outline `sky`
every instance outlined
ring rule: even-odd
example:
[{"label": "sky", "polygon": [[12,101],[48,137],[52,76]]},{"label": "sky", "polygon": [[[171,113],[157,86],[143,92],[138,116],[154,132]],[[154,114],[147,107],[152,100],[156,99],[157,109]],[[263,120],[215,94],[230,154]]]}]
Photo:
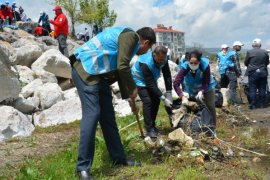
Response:
[{"label": "sky", "polygon": [[[145,26],[154,27],[158,24],[163,24],[168,27],[171,26],[176,30],[184,32],[186,45],[191,46],[198,43],[207,48],[218,47],[225,43],[232,47],[233,42],[239,40],[245,44],[244,49],[250,49],[252,40],[256,38],[262,38],[262,48],[270,49],[270,18],[269,14],[270,6],[270,0],[110,0],[110,9],[113,9],[117,14],[116,26],[128,26],[136,30]],[[50,15],[50,19],[54,17],[53,7],[47,2],[50,0],[17,0],[17,5],[22,5],[28,16],[37,21],[39,13],[42,9]],[[0,0],[3,2],[6,0]]]}]

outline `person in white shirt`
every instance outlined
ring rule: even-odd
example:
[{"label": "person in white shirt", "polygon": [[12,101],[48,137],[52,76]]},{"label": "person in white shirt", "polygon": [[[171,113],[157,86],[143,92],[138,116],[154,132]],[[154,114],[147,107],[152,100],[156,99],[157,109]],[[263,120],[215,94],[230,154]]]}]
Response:
[{"label": "person in white shirt", "polygon": [[19,9],[20,17],[22,22],[26,22],[28,18],[27,17],[27,16],[24,11],[22,7],[20,5]]}]

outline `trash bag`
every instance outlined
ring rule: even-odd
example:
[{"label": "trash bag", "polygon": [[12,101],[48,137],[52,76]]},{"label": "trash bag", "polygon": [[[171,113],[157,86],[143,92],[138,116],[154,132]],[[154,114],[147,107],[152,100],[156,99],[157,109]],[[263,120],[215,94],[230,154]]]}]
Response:
[{"label": "trash bag", "polygon": [[196,117],[194,117],[191,123],[190,127],[192,131],[193,135],[195,133],[208,132],[210,127],[212,127],[213,123],[213,117],[211,113],[207,107],[205,106],[201,106],[200,110],[196,113]]},{"label": "trash bag", "polygon": [[[213,117],[211,113],[207,107],[203,104],[199,104],[198,108],[194,114],[188,113],[184,114],[181,118],[176,128],[177,128],[181,127],[186,133],[194,135],[197,134],[204,132],[209,132],[209,128],[211,129],[213,125]],[[211,136],[211,133],[210,134]]]},{"label": "trash bag", "polygon": [[223,103],[223,96],[220,90],[218,89],[216,89],[215,92],[215,107],[219,107],[218,108],[222,107]]}]

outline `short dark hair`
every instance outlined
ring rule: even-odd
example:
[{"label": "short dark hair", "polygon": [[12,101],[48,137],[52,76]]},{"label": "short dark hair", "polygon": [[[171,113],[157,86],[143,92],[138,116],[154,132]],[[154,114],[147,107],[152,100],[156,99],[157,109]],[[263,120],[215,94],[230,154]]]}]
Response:
[{"label": "short dark hair", "polygon": [[156,37],[154,32],[152,28],[148,27],[144,27],[136,31],[137,35],[138,33],[141,39],[142,38],[144,40],[149,40],[150,42],[150,44],[155,44],[156,42]]},{"label": "short dark hair", "polygon": [[189,59],[188,57],[189,61],[192,57],[194,57],[198,59],[198,61],[200,61],[202,56],[202,52],[199,50],[196,49],[190,52],[190,54]]},{"label": "short dark hair", "polygon": [[161,53],[166,55],[167,53],[167,48],[163,46],[156,46],[153,52],[154,53],[158,55]]}]

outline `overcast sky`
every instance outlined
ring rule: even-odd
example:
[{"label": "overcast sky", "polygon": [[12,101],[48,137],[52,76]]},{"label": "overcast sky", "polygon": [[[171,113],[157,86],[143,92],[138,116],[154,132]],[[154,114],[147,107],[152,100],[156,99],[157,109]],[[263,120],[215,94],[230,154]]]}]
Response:
[{"label": "overcast sky", "polygon": [[[146,26],[154,27],[158,24],[163,24],[166,26],[173,26],[174,29],[185,32],[185,40],[187,45],[191,45],[195,42],[201,44],[205,47],[220,47],[221,44],[225,43],[232,47],[233,42],[237,40],[242,41],[247,49],[251,47],[251,43],[254,38],[262,38],[262,47],[270,49],[270,24],[269,20],[270,0],[110,0],[110,8],[115,10],[117,14],[116,26],[128,26],[136,30],[141,27]],[[23,6],[28,16],[34,20],[38,20],[39,11],[43,10],[49,13],[51,19],[54,17],[51,4],[50,6],[47,0],[16,0],[17,4]],[[3,2],[6,0],[0,0]]]}]

